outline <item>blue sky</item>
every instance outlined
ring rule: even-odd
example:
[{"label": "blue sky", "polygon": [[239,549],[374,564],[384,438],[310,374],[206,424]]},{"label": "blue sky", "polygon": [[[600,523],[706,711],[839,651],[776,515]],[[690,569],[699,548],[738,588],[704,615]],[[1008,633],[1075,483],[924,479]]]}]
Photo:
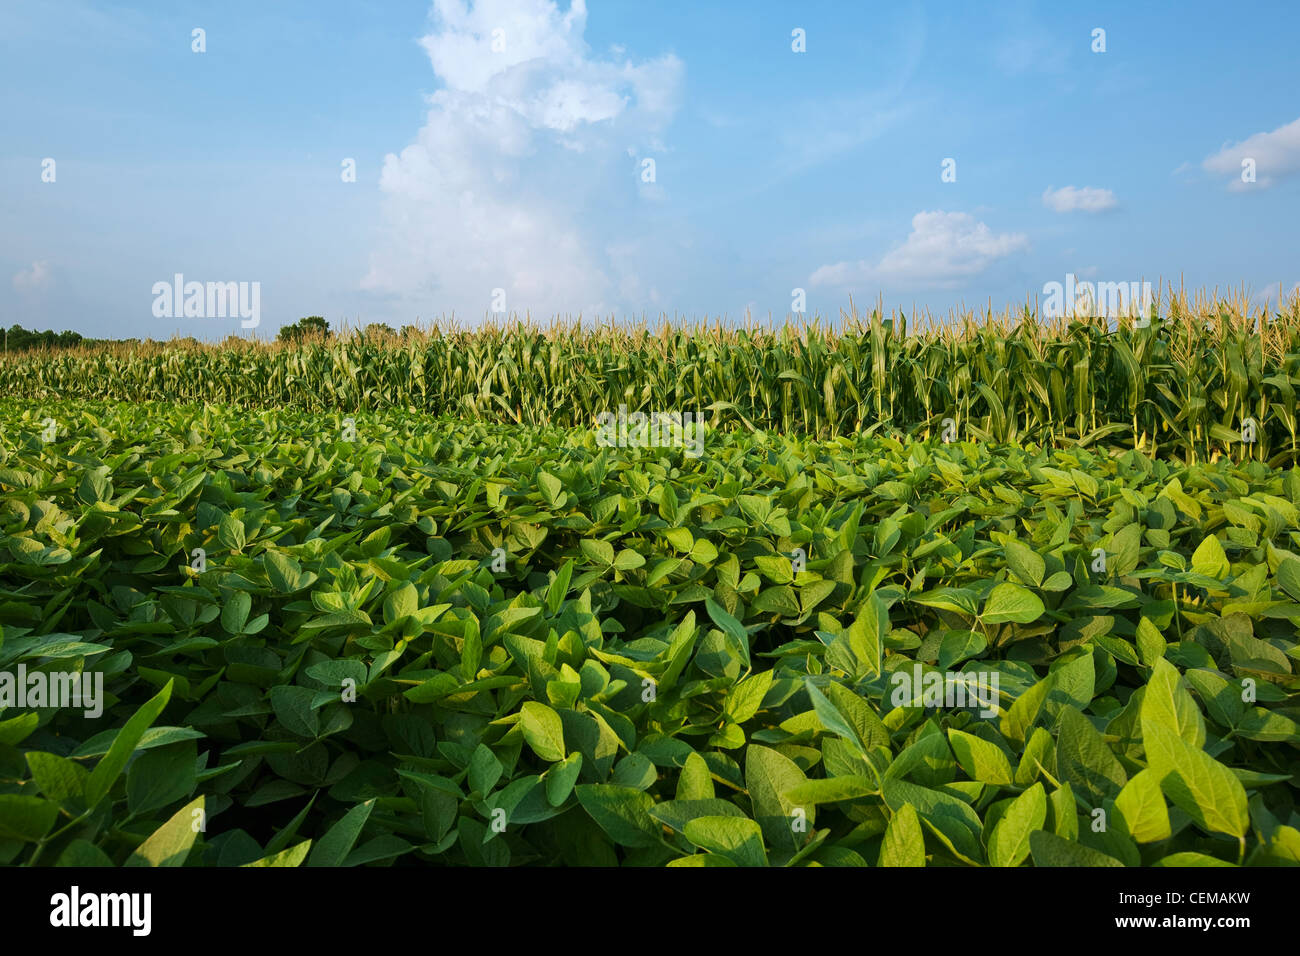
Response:
[{"label": "blue sky", "polygon": [[[802,288],[808,313],[834,316],[849,303],[931,308],[1023,302],[1070,272],[1090,281],[1184,281],[1189,288],[1247,288],[1262,299],[1300,282],[1295,230],[1300,210],[1300,69],[1293,54],[1300,10],[1294,3],[1047,4],[662,2],[536,0],[121,4],[72,1],[6,4],[0,29],[0,323],[118,337],[273,335],[280,324],[311,313],[349,324],[425,322],[450,313],[471,324],[495,309],[547,316],[785,316]],[[259,283],[261,324],[250,331],[236,317],[159,315],[155,284],[185,281]],[[955,182],[942,180],[944,159],[955,160]],[[356,182],[343,181],[344,160],[355,160]],[[1254,182],[1242,181],[1242,160],[1254,160]],[[1105,30],[1105,52],[1093,52],[1095,28]],[[793,51],[793,30],[804,30],[805,52]],[[204,52],[194,52],[193,29],[203,29]]]}]

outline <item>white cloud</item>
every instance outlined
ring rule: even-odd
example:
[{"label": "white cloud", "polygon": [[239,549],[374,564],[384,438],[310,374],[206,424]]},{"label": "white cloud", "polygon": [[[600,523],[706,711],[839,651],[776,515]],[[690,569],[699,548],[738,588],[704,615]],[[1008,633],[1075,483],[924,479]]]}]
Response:
[{"label": "white cloud", "polygon": [[[420,40],[443,87],[430,97],[428,118],[411,145],[386,157],[380,180],[389,226],[361,287],[396,299],[426,316],[454,310],[475,321],[487,311],[495,288],[505,289],[507,311],[538,315],[607,309],[611,298],[638,283],[625,273],[638,263],[609,252],[619,237],[620,208],[639,206],[641,158],[664,149],[660,138],[677,109],[684,70],[672,54],[646,61],[596,59],[583,39],[586,21],[585,0],[574,0],[566,12],[547,0],[434,0],[434,32]],[[659,180],[651,192],[660,196],[665,185]]]},{"label": "white cloud", "polygon": [[[1257,133],[1236,144],[1226,145],[1218,152],[1206,158],[1201,165],[1208,172],[1230,176],[1228,183],[1230,189],[1239,191],[1254,187],[1265,188],[1275,184],[1278,180],[1300,172],[1300,118],[1267,133]],[[1252,183],[1242,182],[1242,162],[1247,159],[1254,159],[1256,181]]]},{"label": "white cloud", "polygon": [[47,286],[51,280],[51,271],[47,261],[34,261],[30,268],[21,270],[13,276],[12,283],[15,289],[21,292],[31,292]]},{"label": "white cloud", "polygon": [[1097,213],[1115,208],[1118,204],[1114,193],[1108,189],[1093,187],[1078,188],[1071,186],[1054,190],[1049,187],[1043,194],[1043,201],[1046,206],[1057,212],[1064,213],[1079,211],[1090,213]]},{"label": "white cloud", "polygon": [[1290,288],[1286,288],[1285,283],[1279,283],[1271,286],[1267,286],[1254,294],[1250,300],[1250,306],[1257,308],[1267,305],[1276,308],[1280,308],[1294,297],[1300,294],[1300,283],[1293,283]]},{"label": "white cloud", "polygon": [[896,282],[902,284],[949,284],[979,275],[997,261],[1028,247],[1027,235],[1016,233],[997,234],[967,213],[936,211],[917,213],[912,220],[912,231],[903,244],[887,253],[874,265],[867,261],[849,262],[820,266],[808,280],[814,286],[846,286],[856,282]]}]

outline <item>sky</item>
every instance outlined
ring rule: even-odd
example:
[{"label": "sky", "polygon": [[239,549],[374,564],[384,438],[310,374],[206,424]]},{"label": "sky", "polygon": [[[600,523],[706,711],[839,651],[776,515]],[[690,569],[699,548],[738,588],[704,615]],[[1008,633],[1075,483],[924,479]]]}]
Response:
[{"label": "sky", "polygon": [[337,327],[559,316],[585,320],[831,318],[853,305],[931,309],[1020,305],[1067,281],[1180,283],[1191,289],[1247,290],[1260,303],[1300,283],[1300,64],[1294,56],[1300,5],[1289,3],[882,3],[685,0],[391,0],[163,3],[5,0],[0,6],[0,325],[75,331],[98,338],[273,336],[282,324],[320,314]]}]

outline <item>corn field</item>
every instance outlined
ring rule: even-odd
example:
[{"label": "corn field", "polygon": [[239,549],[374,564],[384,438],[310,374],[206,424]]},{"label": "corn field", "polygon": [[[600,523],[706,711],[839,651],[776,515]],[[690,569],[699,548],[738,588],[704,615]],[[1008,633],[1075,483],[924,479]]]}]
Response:
[{"label": "corn field", "polygon": [[1300,294],[1271,314],[1247,308],[1246,300],[1172,294],[1142,328],[1131,319],[1044,320],[1027,308],[1021,315],[967,313],[939,326],[918,327],[901,313],[843,314],[838,329],[817,320],[804,327],[639,326],[508,323],[471,329],[436,327],[405,336],[377,337],[356,333],[293,346],[232,338],[219,345],[154,343],[7,355],[0,363],[0,395],[45,400],[78,398],[354,411],[392,408],[522,425],[590,426],[599,414],[626,405],[628,411],[699,410],[713,427],[779,431],[821,438],[856,433],[931,437],[951,418],[961,437],[980,441],[1130,447],[1191,462],[1230,454],[1279,465],[1298,461],[1295,390],[1300,383]]}]

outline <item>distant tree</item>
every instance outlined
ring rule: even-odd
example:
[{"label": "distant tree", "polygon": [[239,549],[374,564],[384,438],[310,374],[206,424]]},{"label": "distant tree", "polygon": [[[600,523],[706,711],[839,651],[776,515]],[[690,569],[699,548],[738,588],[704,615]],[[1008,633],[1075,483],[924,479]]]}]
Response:
[{"label": "distant tree", "polygon": [[397,334],[391,326],[383,323],[372,323],[366,326],[364,333],[367,338],[374,337],[393,337]]},{"label": "distant tree", "polygon": [[298,324],[304,335],[309,336],[318,336],[327,337],[330,333],[330,329],[327,321],[322,316],[309,316],[299,320]]},{"label": "distant tree", "polygon": [[74,347],[86,341],[79,333],[69,330],[58,332],[51,330],[34,331],[25,329],[15,324],[4,332],[4,341],[6,350],[17,351],[43,347],[50,348],[69,348]]},{"label": "distant tree", "polygon": [[328,322],[322,316],[310,316],[299,319],[296,323],[284,326],[279,331],[277,339],[283,342],[297,342],[307,339],[328,337],[330,333]]}]

